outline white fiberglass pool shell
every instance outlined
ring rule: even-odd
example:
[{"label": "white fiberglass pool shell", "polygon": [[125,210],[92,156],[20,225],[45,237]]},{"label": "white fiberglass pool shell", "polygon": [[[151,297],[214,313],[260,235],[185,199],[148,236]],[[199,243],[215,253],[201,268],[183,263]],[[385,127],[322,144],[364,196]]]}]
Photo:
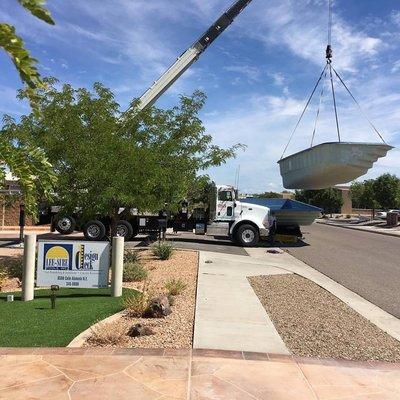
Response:
[{"label": "white fiberglass pool shell", "polygon": [[366,173],[378,159],[385,156],[393,147],[383,143],[362,143],[340,142],[334,142],[330,143],[323,143],[284,158],[279,161],[281,175],[283,179],[283,186],[287,189],[319,189],[331,187],[339,184],[346,183],[358,178]]}]

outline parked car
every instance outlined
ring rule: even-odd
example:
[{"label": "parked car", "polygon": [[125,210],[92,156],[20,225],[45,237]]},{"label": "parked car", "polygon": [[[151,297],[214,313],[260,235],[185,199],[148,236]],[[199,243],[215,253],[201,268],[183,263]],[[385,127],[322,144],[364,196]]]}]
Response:
[{"label": "parked car", "polygon": [[400,210],[392,209],[394,210],[382,211],[378,212],[375,214],[376,218],[386,220],[387,218],[387,214],[390,213],[396,212],[400,214]]}]

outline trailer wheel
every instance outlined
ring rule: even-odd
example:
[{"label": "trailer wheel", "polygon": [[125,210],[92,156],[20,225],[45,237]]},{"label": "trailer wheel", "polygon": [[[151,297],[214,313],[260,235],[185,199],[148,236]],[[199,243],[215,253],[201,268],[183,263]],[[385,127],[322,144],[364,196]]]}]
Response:
[{"label": "trailer wheel", "polygon": [[253,226],[249,224],[244,224],[237,229],[235,236],[236,241],[242,246],[245,247],[253,247],[257,245],[259,241],[259,233],[258,229]]},{"label": "trailer wheel", "polygon": [[66,235],[70,234],[74,231],[76,226],[76,222],[74,218],[69,216],[65,216],[61,217],[56,217],[56,220],[54,225],[55,229],[56,230],[61,234]]},{"label": "trailer wheel", "polygon": [[131,224],[127,221],[121,220],[117,222],[116,234],[117,236],[122,237],[126,240],[128,240],[132,238],[133,234],[133,228]]},{"label": "trailer wheel", "polygon": [[95,220],[91,220],[86,223],[83,228],[83,232],[86,239],[92,241],[98,241],[103,239],[106,234],[106,229],[103,223],[99,221]]}]

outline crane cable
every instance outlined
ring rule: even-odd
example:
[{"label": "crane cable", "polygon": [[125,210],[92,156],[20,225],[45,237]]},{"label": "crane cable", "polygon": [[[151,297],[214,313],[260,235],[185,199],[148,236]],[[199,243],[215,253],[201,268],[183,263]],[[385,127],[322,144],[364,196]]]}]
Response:
[{"label": "crane cable", "polygon": [[341,142],[340,130],[338,114],[337,107],[336,96],[332,71],[332,60],[333,56],[332,47],[332,27],[333,23],[332,6],[332,0],[329,0],[329,4],[328,9],[329,7],[328,28],[328,42],[326,52],[326,58],[329,71],[331,87],[333,99],[333,103],[335,116],[336,128],[338,137],[338,141]]}]

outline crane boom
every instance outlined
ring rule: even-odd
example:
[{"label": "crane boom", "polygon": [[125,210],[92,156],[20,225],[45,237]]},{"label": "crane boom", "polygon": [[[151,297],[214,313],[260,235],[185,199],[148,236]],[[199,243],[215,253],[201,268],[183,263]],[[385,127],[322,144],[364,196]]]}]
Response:
[{"label": "crane boom", "polygon": [[167,69],[139,99],[138,110],[141,110],[151,105],[180,77],[199,57],[231,24],[238,15],[250,4],[252,0],[238,0],[225,12],[218,19],[200,38],[179,57],[171,67]]}]

